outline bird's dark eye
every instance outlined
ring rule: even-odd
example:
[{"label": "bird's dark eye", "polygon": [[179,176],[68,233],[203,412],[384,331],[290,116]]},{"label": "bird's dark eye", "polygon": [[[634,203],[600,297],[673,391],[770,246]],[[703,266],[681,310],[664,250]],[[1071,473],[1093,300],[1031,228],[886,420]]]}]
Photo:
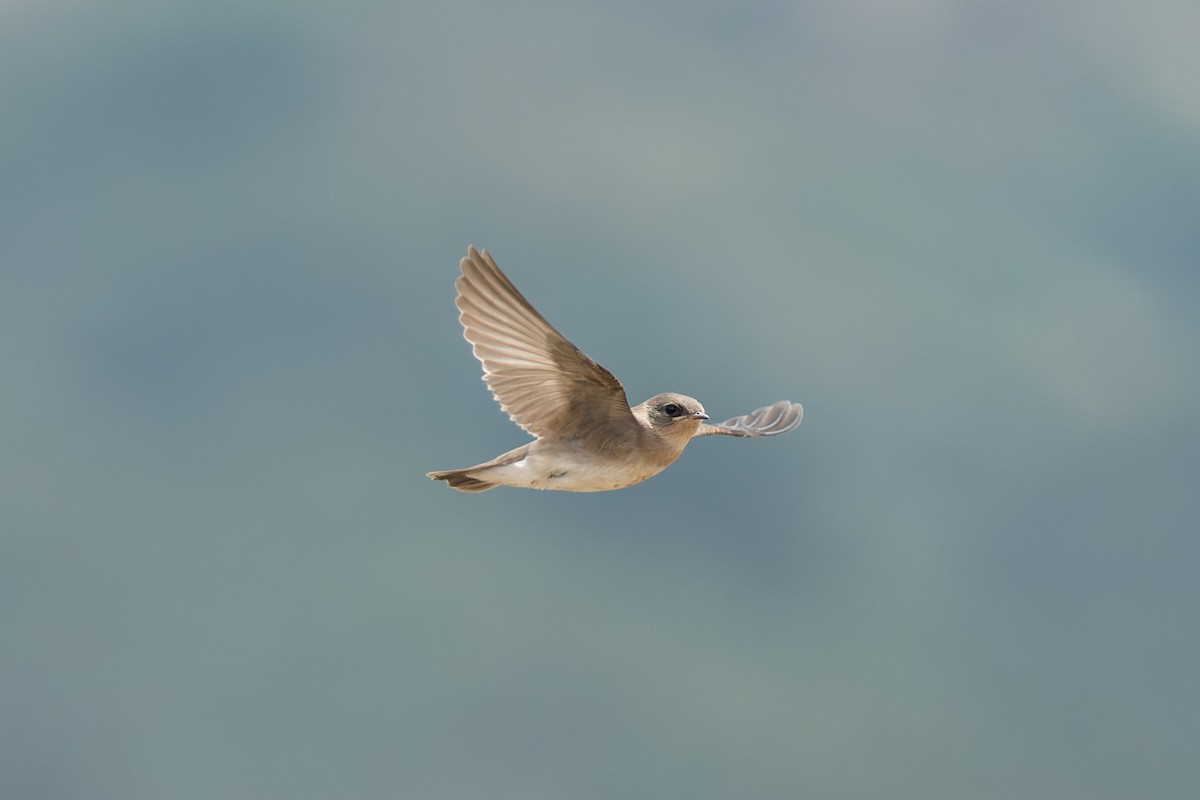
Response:
[{"label": "bird's dark eye", "polygon": [[668,416],[673,417],[679,416],[682,412],[679,406],[673,403],[668,403],[662,407],[663,412],[667,414]]}]

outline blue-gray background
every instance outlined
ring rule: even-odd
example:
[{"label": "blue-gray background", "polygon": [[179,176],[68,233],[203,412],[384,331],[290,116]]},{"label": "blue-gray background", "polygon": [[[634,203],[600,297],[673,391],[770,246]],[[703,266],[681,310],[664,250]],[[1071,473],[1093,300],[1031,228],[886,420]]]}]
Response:
[{"label": "blue-gray background", "polygon": [[[11,798],[1101,798],[1193,798],[1200,783],[1200,544],[1200,302],[1200,17],[1193,2],[512,2],[18,2],[0,9],[0,602],[0,789]],[[780,441],[702,440],[664,475],[620,493],[451,492],[422,473],[480,461],[526,440],[489,398],[451,307],[457,263],[469,243],[487,247],[554,324],[623,379],[634,402],[667,388],[696,395],[718,419],[785,397],[807,405],[805,425]]]}]

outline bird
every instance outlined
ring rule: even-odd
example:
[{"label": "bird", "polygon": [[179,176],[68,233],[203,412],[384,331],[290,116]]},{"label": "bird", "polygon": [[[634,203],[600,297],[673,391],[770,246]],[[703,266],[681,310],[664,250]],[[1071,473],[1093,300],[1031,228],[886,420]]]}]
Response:
[{"label": "bird", "polygon": [[794,430],[803,418],[803,406],[784,400],[713,425],[700,401],[675,392],[660,393],[631,408],[621,381],[571,343],[543,317],[504,274],[487,251],[469,246],[467,256],[460,261],[456,305],[465,337],[483,368],[483,379],[503,411],[535,440],[472,467],[426,473],[428,477],[463,492],[482,492],[498,486],[580,492],[616,490],[639,483],[657,474],[677,459],[692,438],[715,435],[749,438],[776,436]]}]

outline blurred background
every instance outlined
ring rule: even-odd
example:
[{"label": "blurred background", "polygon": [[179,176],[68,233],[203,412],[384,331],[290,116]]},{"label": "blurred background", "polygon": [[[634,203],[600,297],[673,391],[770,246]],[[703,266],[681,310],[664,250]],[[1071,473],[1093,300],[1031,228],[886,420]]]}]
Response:
[{"label": "blurred background", "polygon": [[[11,798],[1074,798],[1194,798],[1200,783],[1200,587],[1200,314],[1200,9],[1188,2],[573,2],[15,2],[0,7],[0,789]],[[423,473],[477,463],[527,440],[490,399],[455,317],[453,280],[468,244],[485,247],[559,330],[623,380],[634,403],[663,390],[688,392],[720,420],[782,398],[806,405],[799,431],[772,441],[700,440],[667,473],[620,493],[452,492]]]}]

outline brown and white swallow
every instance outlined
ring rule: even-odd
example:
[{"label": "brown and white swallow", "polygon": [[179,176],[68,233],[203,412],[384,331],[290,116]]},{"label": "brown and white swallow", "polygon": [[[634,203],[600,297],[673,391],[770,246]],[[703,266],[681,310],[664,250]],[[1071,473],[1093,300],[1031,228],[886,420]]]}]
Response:
[{"label": "brown and white swallow", "polygon": [[475,356],[483,365],[483,378],[502,409],[535,440],[478,465],[464,469],[430,472],[427,476],[464,492],[479,492],[500,486],[585,492],[617,489],[636,484],[662,471],[678,457],[693,437],[717,434],[741,437],[775,436],[795,429],[802,421],[803,407],[784,400],[716,425],[704,423],[709,418],[699,401],[677,393],[661,393],[631,408],[622,384],[607,370],[575,347],[542,317],[501,271],[485,249],[481,253],[472,246],[461,263],[461,276],[456,280],[458,317]]}]

